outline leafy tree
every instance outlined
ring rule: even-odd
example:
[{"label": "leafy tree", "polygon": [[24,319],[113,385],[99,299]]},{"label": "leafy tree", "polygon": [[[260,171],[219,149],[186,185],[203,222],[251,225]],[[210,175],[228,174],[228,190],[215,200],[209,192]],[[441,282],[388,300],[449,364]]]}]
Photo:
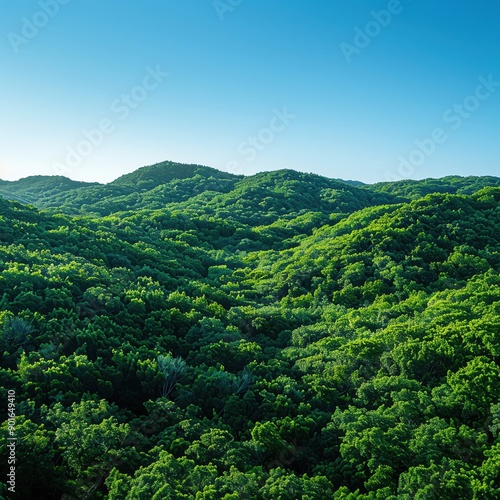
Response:
[{"label": "leafy tree", "polygon": [[114,415],[116,411],[103,400],[99,401],[85,400],[79,403],[73,403],[69,412],[58,402],[49,413],[49,420],[56,426],[55,441],[59,448],[64,461],[72,475],[72,479],[69,484],[77,493],[85,498],[89,498],[101,485],[112,468],[124,459],[124,444],[130,432],[129,424],[120,423]]}]

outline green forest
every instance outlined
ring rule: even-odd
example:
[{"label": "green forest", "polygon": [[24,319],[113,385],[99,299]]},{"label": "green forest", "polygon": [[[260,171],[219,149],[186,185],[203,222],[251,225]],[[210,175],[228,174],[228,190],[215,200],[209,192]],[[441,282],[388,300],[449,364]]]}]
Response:
[{"label": "green forest", "polygon": [[[8,396],[15,390],[16,494],[8,492],[6,458],[2,458],[2,498],[149,500],[172,499],[355,500],[495,500],[500,496],[500,177],[460,177],[365,184],[283,169],[244,177],[201,166],[166,162],[136,170],[107,184],[76,182],[61,176],[36,176],[11,182],[0,181],[0,332],[2,405],[6,416]],[[3,417],[0,438],[6,451],[10,423]]]}]

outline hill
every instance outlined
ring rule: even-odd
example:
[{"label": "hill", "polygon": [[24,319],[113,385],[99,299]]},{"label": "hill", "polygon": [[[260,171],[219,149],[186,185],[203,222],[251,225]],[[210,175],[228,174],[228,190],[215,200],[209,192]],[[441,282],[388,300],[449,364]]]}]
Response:
[{"label": "hill", "polygon": [[346,181],[288,170],[267,172],[245,177],[224,172],[206,166],[181,164],[167,161],[153,165],[143,167],[106,185],[78,182],[59,176],[35,176],[12,182],[0,181],[0,197],[71,214],[84,214],[107,215],[122,211],[169,208],[174,211],[179,203],[182,210],[195,208],[199,212],[208,213],[221,212],[224,218],[252,220],[259,225],[256,215],[260,213],[265,220],[276,220],[286,212],[294,217],[310,211],[319,212],[323,214],[348,213],[369,206],[407,201],[437,192],[453,194],[471,194],[484,187],[500,185],[500,177],[463,177],[453,176],[440,179],[408,180],[367,185],[356,181]]},{"label": "hill", "polygon": [[141,168],[106,185],[78,183],[59,177],[46,177],[34,182],[30,178],[8,183],[8,191],[11,197],[30,203],[40,208],[48,208],[71,213],[108,215],[120,211],[169,208],[174,210],[180,202],[180,209],[195,208],[203,213],[224,211],[223,216],[238,220],[243,217],[246,221],[260,213],[268,220],[273,213],[275,219],[285,211],[298,215],[303,212],[313,210],[325,213],[351,211],[362,207],[383,201],[388,202],[395,198],[389,194],[369,194],[350,184],[312,174],[307,174],[291,171],[276,171],[245,177],[222,172],[208,167],[165,162]]},{"label": "hill", "polygon": [[476,176],[463,177],[457,176],[449,176],[439,179],[434,179],[430,178],[419,181],[411,180],[403,180],[395,182],[384,182],[366,186],[369,190],[378,192],[389,193],[397,196],[406,201],[420,198],[428,194],[435,193],[464,194],[471,194],[486,186],[496,186],[500,185],[500,177],[484,176],[480,177]]},{"label": "hill", "polygon": [[120,177],[111,183],[112,185],[125,186],[131,186],[138,190],[150,189],[174,181],[196,178],[200,179],[235,179],[242,176],[237,176],[204,166],[188,164],[181,164],[168,161],[153,165],[140,168],[130,174],[126,174]]},{"label": "hill", "polygon": [[75,181],[61,176],[31,176],[17,181],[6,181],[0,180],[0,196],[6,199],[13,199],[25,203],[43,206],[46,199],[83,187],[98,185],[95,183],[87,183]]}]

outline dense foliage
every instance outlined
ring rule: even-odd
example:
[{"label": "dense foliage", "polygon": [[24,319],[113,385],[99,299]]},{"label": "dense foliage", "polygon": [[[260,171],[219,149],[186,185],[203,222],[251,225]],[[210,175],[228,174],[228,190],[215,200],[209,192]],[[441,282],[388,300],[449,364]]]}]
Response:
[{"label": "dense foliage", "polygon": [[[500,497],[500,191],[499,178],[449,178],[368,186],[289,171],[271,172],[245,178],[202,167],[167,163],[141,169],[106,185],[84,185],[57,176],[0,184],[5,200],[0,200],[0,386],[16,391],[17,469],[17,493],[20,498],[229,499],[494,499]],[[6,421],[1,430],[2,447],[8,434]]]}]

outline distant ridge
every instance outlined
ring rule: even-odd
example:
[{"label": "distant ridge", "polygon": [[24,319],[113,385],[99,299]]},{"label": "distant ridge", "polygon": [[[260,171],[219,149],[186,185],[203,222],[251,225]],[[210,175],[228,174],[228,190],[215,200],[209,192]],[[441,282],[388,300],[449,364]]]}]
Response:
[{"label": "distant ridge", "polygon": [[186,179],[198,176],[206,178],[212,177],[217,179],[224,178],[238,178],[243,176],[236,176],[232,174],[220,171],[214,168],[193,164],[183,164],[167,161],[152,165],[142,167],[131,173],[123,175],[110,183],[110,185],[123,186],[134,186],[143,189],[150,189],[159,185],[165,184],[176,179]]},{"label": "distant ridge", "polygon": [[257,214],[262,214],[262,221],[277,220],[284,212],[291,216],[311,212],[321,213],[323,218],[338,213],[350,213],[368,206],[402,203],[433,193],[462,194],[472,194],[485,187],[500,185],[500,178],[489,176],[451,176],[440,179],[408,180],[367,184],[358,181],[334,179],[315,174],[289,169],[274,170],[249,176],[237,175],[206,166],[165,161],[152,165],[143,167],[122,176],[107,184],[79,182],[60,176],[32,176],[16,181],[0,181],[0,197],[59,211],[74,215],[78,214],[109,215],[113,213],[146,209],[193,210],[198,214],[214,213],[221,210],[226,218],[234,218],[237,212],[239,222],[249,223],[245,214],[252,214],[253,224],[258,220]]},{"label": "distant ridge", "polygon": [[97,183],[91,183],[76,181],[70,179],[62,176],[47,176],[37,175],[28,177],[15,181],[8,181],[0,180],[0,196],[6,199],[11,199],[30,204],[38,204],[42,201],[65,192],[72,191],[79,188],[100,185]]}]

